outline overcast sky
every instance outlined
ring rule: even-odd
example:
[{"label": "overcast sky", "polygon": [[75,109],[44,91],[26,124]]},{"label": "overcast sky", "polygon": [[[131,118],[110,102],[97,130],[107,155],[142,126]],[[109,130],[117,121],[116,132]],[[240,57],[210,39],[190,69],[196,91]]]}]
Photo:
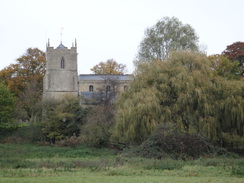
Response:
[{"label": "overcast sky", "polygon": [[77,38],[78,54],[78,70],[79,74],[86,74],[93,73],[89,70],[101,61],[105,61],[112,58],[119,63],[127,64],[128,73],[132,73],[133,69],[133,61],[137,52],[138,46],[144,35],[145,28],[153,26],[157,21],[166,16],[172,17],[176,17],[185,24],[190,24],[195,30],[199,37],[199,43],[205,47],[208,55],[221,53],[227,46],[237,41],[244,41],[244,16],[243,12],[244,4],[244,0],[0,0],[0,70],[8,66],[25,53],[28,47],[36,47],[44,51],[46,50],[46,44],[48,37],[50,40],[50,46],[57,47],[60,43],[61,39],[60,32],[63,27],[62,43],[69,48]]}]

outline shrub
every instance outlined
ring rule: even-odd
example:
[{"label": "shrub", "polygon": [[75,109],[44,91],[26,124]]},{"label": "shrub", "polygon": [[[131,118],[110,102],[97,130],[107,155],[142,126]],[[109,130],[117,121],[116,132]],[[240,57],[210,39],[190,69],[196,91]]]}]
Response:
[{"label": "shrub", "polygon": [[7,125],[12,119],[13,111],[15,103],[15,99],[14,96],[3,83],[0,83],[0,116],[0,128],[6,129],[8,125]]},{"label": "shrub", "polygon": [[32,125],[27,125],[20,127],[15,127],[17,128],[9,132],[5,135],[1,141],[3,143],[33,143],[37,142],[42,141],[44,137],[43,136],[42,130],[40,125],[34,125],[30,124]]},{"label": "shrub", "polygon": [[45,102],[43,120],[42,126],[42,130],[45,136],[47,141],[51,141],[53,143],[70,137],[74,134],[79,135],[80,131],[80,126],[85,122],[86,116],[89,110],[89,108],[81,107],[79,103],[79,98],[66,98],[61,101],[50,101],[46,103]]},{"label": "shrub", "polygon": [[135,149],[134,153],[141,156],[151,158],[156,158],[158,159],[170,157],[176,159],[194,158],[198,158],[201,156],[209,155],[213,153],[226,153],[226,151],[215,147],[207,141],[204,137],[197,134],[192,134],[184,132],[178,132],[175,126],[170,124],[165,124],[167,125],[162,125],[144,142],[137,148]]},{"label": "shrub", "polygon": [[78,144],[79,146],[79,141],[78,137],[74,134],[74,135],[69,138],[68,138],[64,140],[59,141],[55,144],[57,144],[57,146],[62,147],[73,147],[73,148],[77,147]]},{"label": "shrub", "polygon": [[85,125],[81,126],[81,132],[80,139],[82,143],[88,145],[99,148],[102,147],[108,147],[110,143],[111,131],[114,125],[114,106],[111,104],[107,104],[105,105],[99,105],[92,108],[87,117],[87,121]]}]

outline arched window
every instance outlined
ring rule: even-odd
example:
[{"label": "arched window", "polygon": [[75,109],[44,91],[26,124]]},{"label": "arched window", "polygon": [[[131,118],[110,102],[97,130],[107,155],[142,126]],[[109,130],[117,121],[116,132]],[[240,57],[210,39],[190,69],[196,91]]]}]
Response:
[{"label": "arched window", "polygon": [[65,67],[65,61],[63,57],[61,59],[61,68],[64,69]]},{"label": "arched window", "polygon": [[89,92],[93,92],[93,85],[90,85],[89,88]]},{"label": "arched window", "polygon": [[128,90],[128,86],[126,84],[124,87],[124,91],[127,91]]},{"label": "arched window", "polygon": [[106,92],[110,92],[110,86],[108,84],[106,87]]}]

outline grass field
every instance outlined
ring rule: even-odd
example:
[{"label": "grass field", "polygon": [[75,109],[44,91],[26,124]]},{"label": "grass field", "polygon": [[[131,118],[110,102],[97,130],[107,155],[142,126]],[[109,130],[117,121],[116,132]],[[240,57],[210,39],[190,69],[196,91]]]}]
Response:
[{"label": "grass field", "polygon": [[220,157],[204,158],[188,161],[178,161],[170,159],[165,159],[159,160],[125,156],[108,149],[96,149],[84,147],[77,147],[76,149],[64,147],[55,147],[13,144],[0,144],[0,183],[11,183],[15,182],[26,183],[38,182],[43,183],[65,183],[69,182],[74,183],[78,182],[87,183],[108,183],[112,182],[119,183],[173,183],[183,182],[188,183],[204,183],[208,182],[215,183],[244,183],[244,159],[240,158]]}]

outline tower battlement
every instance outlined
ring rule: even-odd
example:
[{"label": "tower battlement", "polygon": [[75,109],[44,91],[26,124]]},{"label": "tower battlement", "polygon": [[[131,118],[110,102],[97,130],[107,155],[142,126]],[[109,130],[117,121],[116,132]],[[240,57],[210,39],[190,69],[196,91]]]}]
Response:
[{"label": "tower battlement", "polygon": [[44,100],[55,99],[60,99],[65,96],[78,96],[78,83],[77,62],[77,49],[76,40],[75,43],[75,47],[74,45],[69,49],[62,44],[62,41],[60,44],[57,48],[51,47],[50,48],[49,40],[47,45],[46,52],[46,73],[44,77],[43,88],[43,98]]}]

